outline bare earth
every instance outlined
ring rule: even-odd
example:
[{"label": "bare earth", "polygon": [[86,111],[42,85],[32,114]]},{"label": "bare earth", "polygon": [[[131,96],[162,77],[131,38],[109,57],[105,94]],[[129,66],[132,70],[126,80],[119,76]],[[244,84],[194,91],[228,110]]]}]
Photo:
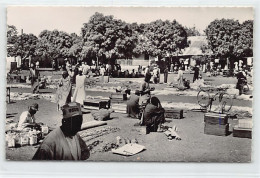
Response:
[{"label": "bare earth", "polygon": [[[230,134],[227,136],[216,136],[204,134],[204,113],[200,112],[184,111],[184,118],[179,120],[167,119],[165,125],[170,126],[176,125],[178,128],[178,133],[183,139],[179,141],[175,140],[169,141],[164,133],[151,133],[147,135],[142,135],[138,126],[133,126],[139,121],[135,119],[127,118],[125,114],[111,113],[112,120],[107,121],[107,125],[86,130],[85,132],[94,132],[104,130],[109,130],[106,134],[94,138],[90,138],[86,141],[87,145],[98,143],[91,149],[91,155],[88,161],[157,161],[162,162],[166,161],[183,162],[251,162],[251,139],[243,138],[237,138],[232,136],[232,127],[237,124],[237,119],[229,119],[230,127],[229,125]],[[39,111],[36,115],[37,122],[41,122],[45,123],[49,126],[54,128],[59,126],[61,121],[61,117],[57,111],[56,104],[44,99],[30,99],[22,101],[14,101],[7,105],[7,113],[9,118],[13,118],[17,122],[21,113],[26,110],[29,104],[36,102],[39,104]],[[106,152],[103,149],[106,144],[116,143],[116,136],[120,136],[121,138],[136,139],[138,143],[145,146],[146,150],[136,155],[128,157],[114,154],[110,151]],[[6,148],[6,160],[31,160],[38,146],[26,146],[19,148]],[[162,101],[172,101],[190,103],[196,103],[196,97],[188,96],[163,95],[158,97]],[[236,78],[212,77],[210,79],[214,85],[227,84],[236,84]],[[234,105],[252,107],[252,101],[240,100],[234,100]],[[89,92],[87,95],[109,96],[109,92]],[[29,93],[30,89],[13,88],[10,92],[24,92]],[[115,87],[119,84],[113,84],[113,81],[127,81],[128,79],[111,79],[110,85]],[[91,115],[86,113],[84,116],[84,122],[92,120]],[[56,93],[52,88],[40,91],[44,93]],[[155,85],[156,90],[162,89],[167,86],[163,84]],[[193,75],[185,73],[184,77],[191,80]],[[176,74],[169,74],[169,80],[172,81]],[[130,79],[132,81],[140,81],[144,79]],[[108,132],[114,128],[115,132]]]}]

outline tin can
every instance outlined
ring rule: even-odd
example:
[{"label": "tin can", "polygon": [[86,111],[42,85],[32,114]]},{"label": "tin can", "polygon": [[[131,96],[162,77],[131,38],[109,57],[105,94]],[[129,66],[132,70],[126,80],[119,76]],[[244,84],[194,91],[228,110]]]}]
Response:
[{"label": "tin can", "polygon": [[43,137],[44,136],[48,134],[49,130],[48,126],[42,126],[41,129]]},{"label": "tin can", "polygon": [[15,138],[11,137],[10,136],[7,142],[9,148],[11,148],[15,147]]},{"label": "tin can", "polygon": [[29,137],[29,143],[30,145],[34,145],[37,144],[37,136],[33,135]]},{"label": "tin can", "polygon": [[121,143],[121,137],[119,136],[116,137],[117,143],[118,147]]}]

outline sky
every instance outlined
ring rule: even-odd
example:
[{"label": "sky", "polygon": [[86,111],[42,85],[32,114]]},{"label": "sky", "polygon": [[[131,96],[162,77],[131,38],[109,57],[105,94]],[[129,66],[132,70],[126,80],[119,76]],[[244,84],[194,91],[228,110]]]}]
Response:
[{"label": "sky", "polygon": [[241,22],[254,19],[254,11],[252,7],[93,7],[53,6],[9,6],[7,10],[7,25],[15,25],[19,33],[23,30],[24,33],[32,33],[37,36],[45,29],[50,30],[56,29],[70,33],[76,33],[80,35],[81,27],[83,27],[83,23],[87,23],[89,19],[95,12],[99,12],[105,15],[112,15],[116,18],[129,23],[137,22],[138,24],[143,23],[148,23],[159,19],[166,20],[172,20],[176,19],[180,24],[187,27],[191,27],[195,26],[202,33],[205,29],[213,20],[222,18],[239,20]]}]

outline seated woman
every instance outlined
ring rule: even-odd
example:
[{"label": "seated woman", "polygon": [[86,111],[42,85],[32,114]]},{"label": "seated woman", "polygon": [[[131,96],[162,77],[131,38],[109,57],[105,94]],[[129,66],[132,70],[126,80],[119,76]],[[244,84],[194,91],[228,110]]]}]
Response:
[{"label": "seated woman", "polygon": [[163,109],[159,100],[157,97],[152,97],[151,100],[151,102],[146,105],[144,112],[142,125],[145,125],[149,131],[155,132],[160,130],[161,124],[165,122],[165,119],[164,114],[165,110]]},{"label": "seated woman", "polygon": [[138,118],[139,110],[139,97],[140,93],[139,90],[136,90],[134,94],[131,94],[130,99],[127,103],[127,111],[128,117],[134,118]]}]

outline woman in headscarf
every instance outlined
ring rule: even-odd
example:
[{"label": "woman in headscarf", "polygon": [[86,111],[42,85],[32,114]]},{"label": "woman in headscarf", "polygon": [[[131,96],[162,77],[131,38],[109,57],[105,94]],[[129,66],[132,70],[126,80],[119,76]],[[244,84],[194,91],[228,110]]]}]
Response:
[{"label": "woman in headscarf", "polygon": [[127,111],[128,117],[134,118],[138,118],[139,110],[139,97],[140,93],[139,90],[136,90],[134,94],[131,94],[130,99],[127,103]]},{"label": "woman in headscarf", "polygon": [[83,69],[81,68],[79,68],[78,75],[76,77],[76,86],[73,96],[72,101],[74,102],[81,103],[79,104],[83,105],[83,102],[86,96],[85,89],[85,85],[86,77],[85,73],[87,73],[87,71],[84,71],[85,72],[84,75],[83,74]]},{"label": "woman in headscarf", "polygon": [[72,88],[71,77],[73,77],[73,72],[69,71],[63,71],[62,76],[59,83],[58,90],[57,88],[56,100],[58,104],[58,109],[59,111],[61,107],[71,102]]}]

